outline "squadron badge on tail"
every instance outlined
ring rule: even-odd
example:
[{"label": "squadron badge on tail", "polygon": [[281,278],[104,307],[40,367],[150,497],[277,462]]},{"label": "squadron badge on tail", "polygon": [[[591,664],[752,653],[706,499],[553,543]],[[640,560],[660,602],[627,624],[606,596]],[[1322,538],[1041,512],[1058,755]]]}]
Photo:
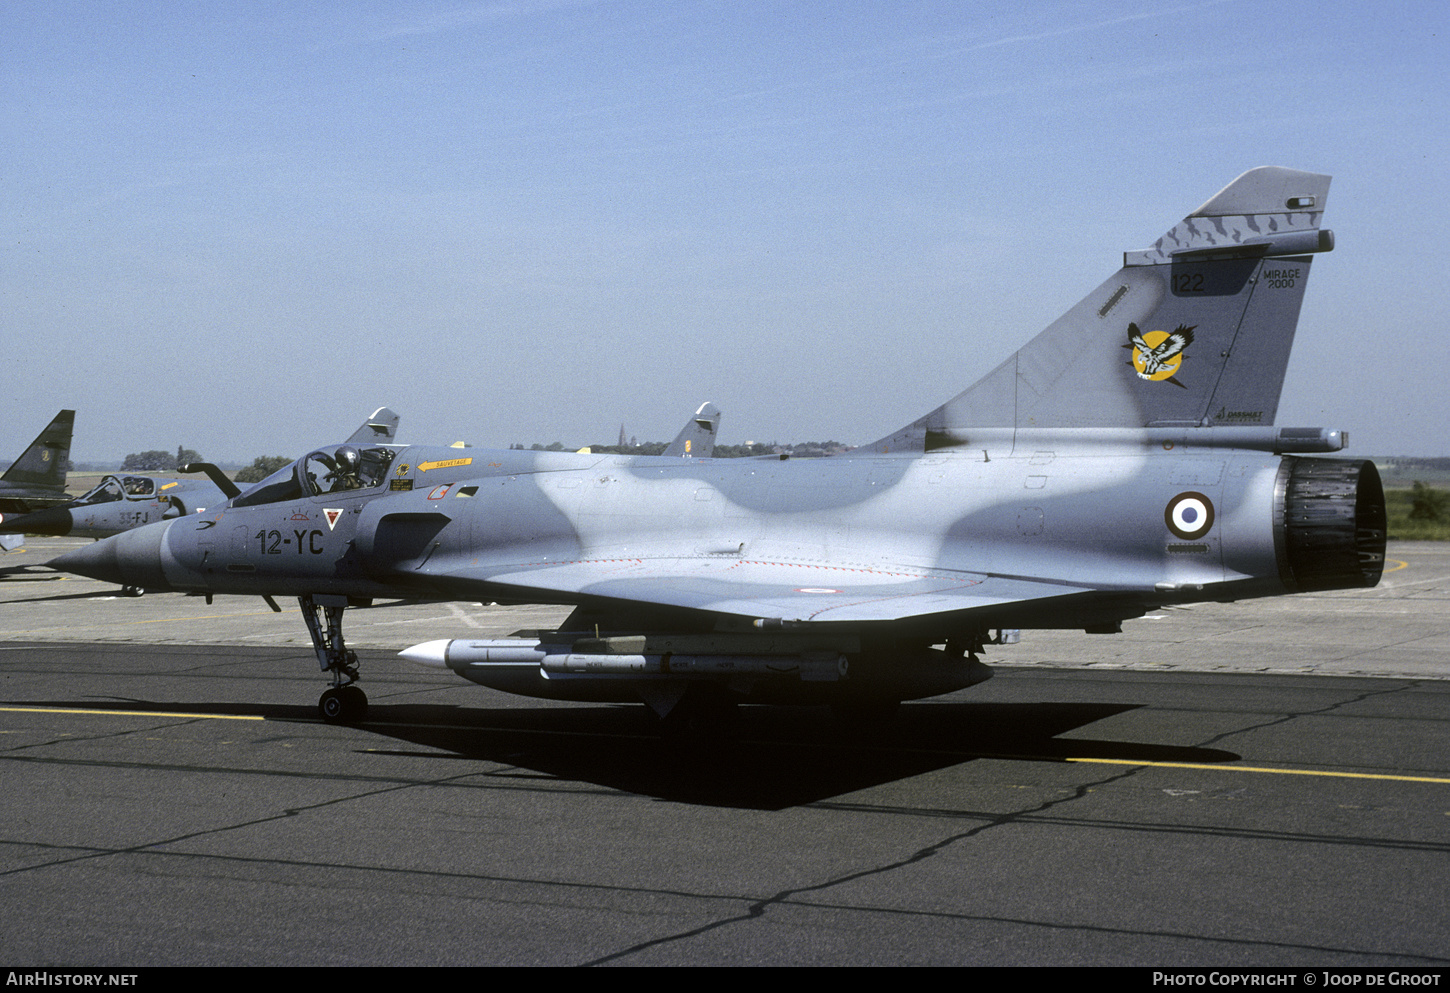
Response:
[{"label": "squadron badge on tail", "polygon": [[1160,331],[1142,333],[1135,323],[1129,323],[1128,328],[1129,342],[1121,347],[1134,349],[1131,364],[1140,378],[1153,381],[1167,381],[1181,388],[1187,388],[1175,378],[1184,358],[1183,351],[1193,342],[1195,325],[1191,326],[1181,324],[1171,333]]}]

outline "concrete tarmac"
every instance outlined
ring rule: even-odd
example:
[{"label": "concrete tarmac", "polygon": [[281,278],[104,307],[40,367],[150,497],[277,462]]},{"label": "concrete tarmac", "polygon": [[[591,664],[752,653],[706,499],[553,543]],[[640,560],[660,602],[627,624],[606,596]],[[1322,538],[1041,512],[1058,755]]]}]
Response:
[{"label": "concrete tarmac", "polygon": [[348,611],[347,636],[360,650],[371,709],[361,727],[327,726],[315,717],[322,681],[294,604],[279,616],[257,601],[154,596],[115,599],[101,583],[47,576],[42,559],[68,545],[58,538],[0,559],[0,898],[7,909],[0,960],[15,966],[263,965],[1070,964],[1432,968],[1450,966],[1450,612],[1450,548],[1395,544],[1387,580],[1376,590],[1195,607],[1129,623],[1121,636],[1034,632],[988,655],[997,677],[968,691],[907,705],[889,729],[844,734],[821,709],[746,708],[737,730],[707,741],[661,741],[639,707],[564,704],[507,697],[395,658],[395,651],[420,641],[549,626],[563,611],[433,604]]}]

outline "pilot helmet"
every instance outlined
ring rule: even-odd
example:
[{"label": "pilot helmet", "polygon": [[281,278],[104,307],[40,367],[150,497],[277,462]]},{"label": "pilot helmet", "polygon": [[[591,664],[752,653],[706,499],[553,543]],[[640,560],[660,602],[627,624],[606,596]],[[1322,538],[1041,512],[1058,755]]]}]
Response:
[{"label": "pilot helmet", "polygon": [[334,454],[337,470],[341,474],[355,474],[359,470],[361,459],[357,449],[347,444],[338,448]]}]

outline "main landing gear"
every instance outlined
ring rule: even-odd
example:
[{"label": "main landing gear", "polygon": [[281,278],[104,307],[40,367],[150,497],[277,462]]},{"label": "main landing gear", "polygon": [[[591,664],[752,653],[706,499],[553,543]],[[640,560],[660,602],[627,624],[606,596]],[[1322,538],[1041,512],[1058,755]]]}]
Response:
[{"label": "main landing gear", "polygon": [[359,723],[365,716],[368,702],[365,693],[354,684],[358,678],[358,661],[356,653],[346,648],[341,628],[343,612],[348,604],[347,596],[319,594],[301,595],[298,600],[322,670],[331,674],[333,684],[319,699],[319,712],[324,721],[334,724]]}]

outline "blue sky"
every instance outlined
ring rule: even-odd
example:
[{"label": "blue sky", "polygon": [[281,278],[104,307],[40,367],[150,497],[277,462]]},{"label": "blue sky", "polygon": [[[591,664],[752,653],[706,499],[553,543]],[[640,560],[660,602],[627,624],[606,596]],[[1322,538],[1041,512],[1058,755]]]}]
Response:
[{"label": "blue sky", "polygon": [[1450,217],[1450,6],[1438,3],[1169,3],[515,2],[474,3],[0,3],[0,177],[0,329],[10,357],[0,452],[11,458],[63,405],[78,409],[74,456],[79,462],[183,444],[218,460],[296,453],[347,433],[379,403],[399,410],[406,442],[613,442],[621,423],[642,439],[668,439],[704,399],[723,408],[722,441],[872,440],[910,421],[974,381],[1116,270],[1123,250],[1143,248],[1246,168],[1272,163],[1335,175],[1325,219],[1339,247],[1315,263],[1278,423],[1347,428],[1357,454],[1450,454],[1445,220]]}]

